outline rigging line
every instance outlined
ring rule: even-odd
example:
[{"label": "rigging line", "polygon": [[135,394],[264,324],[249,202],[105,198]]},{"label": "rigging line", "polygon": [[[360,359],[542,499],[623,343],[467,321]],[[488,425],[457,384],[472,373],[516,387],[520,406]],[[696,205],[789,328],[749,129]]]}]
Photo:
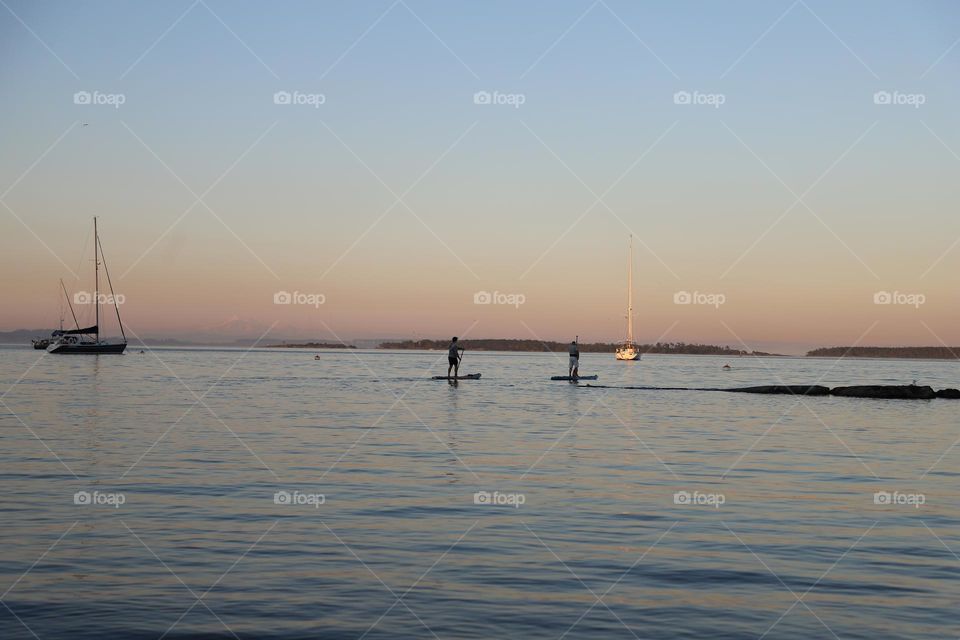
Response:
[{"label": "rigging line", "polygon": [[103,261],[105,272],[107,276],[108,282],[111,292],[111,296],[113,300],[120,330],[124,341],[127,342],[120,317],[117,298],[114,292],[107,264],[99,237],[97,237],[96,242],[100,251],[100,256]]},{"label": "rigging line", "polygon": [[61,287],[63,290],[64,295],[69,307],[76,326],[77,330],[80,330],[80,326],[68,295],[62,278],[60,280]]}]

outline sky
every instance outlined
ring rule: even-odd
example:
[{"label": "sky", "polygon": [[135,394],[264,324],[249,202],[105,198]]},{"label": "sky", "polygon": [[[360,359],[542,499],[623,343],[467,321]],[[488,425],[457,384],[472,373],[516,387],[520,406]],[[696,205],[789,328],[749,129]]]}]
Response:
[{"label": "sky", "polygon": [[[249,2],[216,0],[146,2],[0,1],[0,269],[0,330],[54,327],[62,312],[61,277],[71,296],[93,290],[92,217],[98,216],[103,247],[128,336],[310,337],[325,339],[464,336],[611,341],[624,339],[629,237],[633,236],[635,340],[705,342],[788,352],[833,345],[960,345],[960,305],[955,276],[960,265],[960,108],[960,5],[953,1],[800,0],[633,2],[613,0],[447,1],[410,0]],[[77,304],[80,319],[92,317],[92,305]]]}]

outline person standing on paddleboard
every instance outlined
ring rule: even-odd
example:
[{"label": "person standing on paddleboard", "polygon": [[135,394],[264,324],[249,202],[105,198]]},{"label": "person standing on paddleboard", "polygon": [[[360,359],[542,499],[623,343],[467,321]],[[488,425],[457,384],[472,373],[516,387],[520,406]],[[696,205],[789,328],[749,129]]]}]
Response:
[{"label": "person standing on paddleboard", "polygon": [[454,372],[454,378],[458,377],[459,362],[462,357],[461,353],[464,351],[464,348],[460,347],[458,343],[458,337],[454,336],[448,348],[448,370],[447,377],[450,378],[450,373],[452,369]]},{"label": "person standing on paddleboard", "polygon": [[578,345],[576,341],[572,341],[569,348],[569,369],[568,373],[569,377],[574,378],[578,377],[579,373],[579,358],[580,354]]}]

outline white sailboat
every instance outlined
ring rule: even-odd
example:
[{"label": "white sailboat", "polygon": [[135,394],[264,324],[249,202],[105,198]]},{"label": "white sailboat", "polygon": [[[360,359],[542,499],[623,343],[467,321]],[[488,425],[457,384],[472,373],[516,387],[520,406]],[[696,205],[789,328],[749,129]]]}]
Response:
[{"label": "white sailboat", "polygon": [[639,350],[633,339],[633,320],[632,297],[632,234],[630,240],[628,264],[628,281],[627,320],[627,331],[626,340],[621,343],[617,348],[615,354],[616,360],[631,361],[636,361],[641,359],[641,355]]}]

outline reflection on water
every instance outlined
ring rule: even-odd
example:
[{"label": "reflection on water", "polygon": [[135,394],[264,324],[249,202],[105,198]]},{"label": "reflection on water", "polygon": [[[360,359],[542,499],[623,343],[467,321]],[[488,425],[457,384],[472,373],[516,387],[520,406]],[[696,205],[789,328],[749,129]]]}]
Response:
[{"label": "reflection on water", "polygon": [[[565,362],[547,355],[467,354],[469,370],[483,372],[482,381],[429,381],[446,366],[435,353],[313,352],[174,350],[95,357],[48,357],[28,349],[0,349],[0,393],[34,365],[0,404],[0,513],[1,637],[14,638],[166,638],[460,637],[600,637],[955,638],[958,562],[957,403],[759,396],[702,392],[593,389],[547,379],[565,371]],[[906,383],[959,386],[954,363],[648,356],[640,363],[617,363],[611,355],[583,354],[582,371],[600,374],[599,384],[708,387],[771,383]]]}]

